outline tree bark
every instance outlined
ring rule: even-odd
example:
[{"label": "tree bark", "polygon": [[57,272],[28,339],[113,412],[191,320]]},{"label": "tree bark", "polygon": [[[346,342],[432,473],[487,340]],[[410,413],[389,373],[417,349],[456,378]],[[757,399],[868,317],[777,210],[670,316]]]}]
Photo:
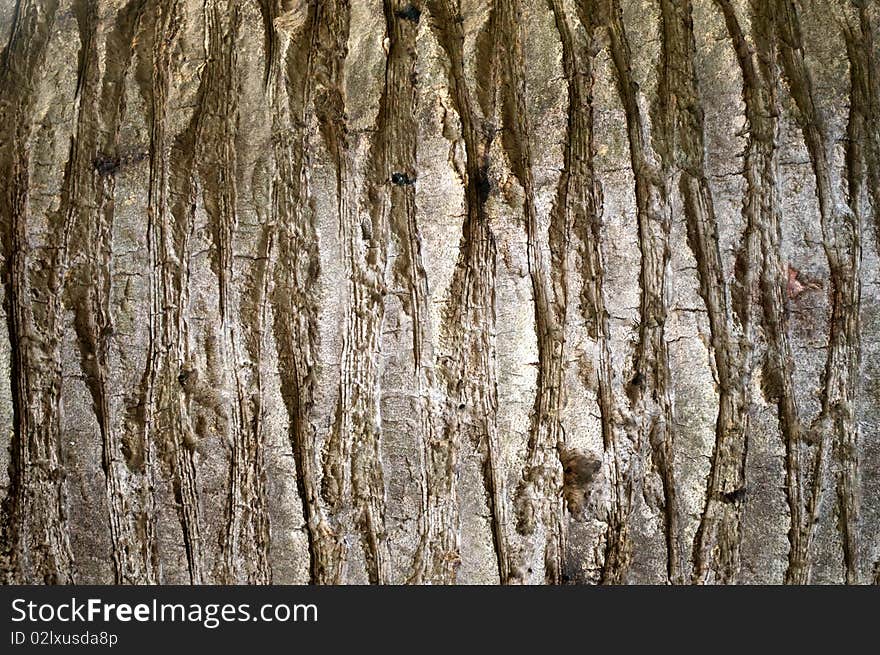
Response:
[{"label": "tree bark", "polygon": [[864,583],[880,581],[880,404],[880,294],[875,281],[880,240],[880,5],[870,0],[827,3],[774,0],[20,0],[0,9],[4,43],[0,73],[0,243],[5,334],[0,339],[0,422],[4,429],[0,570],[5,583],[623,584]]}]

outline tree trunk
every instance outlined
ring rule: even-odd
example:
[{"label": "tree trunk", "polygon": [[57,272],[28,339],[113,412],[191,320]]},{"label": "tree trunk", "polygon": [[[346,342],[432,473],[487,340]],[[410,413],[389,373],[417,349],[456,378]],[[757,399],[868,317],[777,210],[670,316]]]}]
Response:
[{"label": "tree trunk", "polygon": [[5,583],[880,583],[880,386],[880,263],[880,4],[872,1],[728,0],[21,0],[0,6],[4,45],[0,70],[0,238],[6,331],[0,342],[0,422],[5,428],[1,570]]}]

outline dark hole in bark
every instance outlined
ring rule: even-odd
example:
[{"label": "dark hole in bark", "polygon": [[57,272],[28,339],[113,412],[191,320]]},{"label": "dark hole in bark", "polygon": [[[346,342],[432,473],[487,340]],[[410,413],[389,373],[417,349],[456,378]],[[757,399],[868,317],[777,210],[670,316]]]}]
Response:
[{"label": "dark hole in bark", "polygon": [[484,121],[482,124],[482,129],[484,136],[487,142],[487,145],[491,145],[499,129],[496,125],[488,121]]},{"label": "dark hole in bark", "polygon": [[409,3],[405,8],[394,13],[399,18],[411,21],[415,23],[419,21],[421,14],[421,10]]},{"label": "dark hole in bark", "polygon": [[477,189],[480,202],[486,202],[491,192],[491,183],[489,179],[486,167],[480,167],[479,176],[477,182]]},{"label": "dark hole in bark", "polygon": [[411,178],[405,173],[398,172],[394,172],[391,176],[391,182],[397,186],[401,186],[410,185],[415,183],[415,178]]},{"label": "dark hole in bark", "polygon": [[729,492],[723,492],[722,495],[724,501],[730,503],[734,503],[740,501],[746,496],[746,490],[745,486],[740,488]]},{"label": "dark hole in bark", "polygon": [[93,165],[96,170],[101,176],[112,175],[120,168],[120,159],[117,157],[111,157],[102,153],[97,156],[93,161]]},{"label": "dark hole in bark", "polygon": [[625,392],[631,403],[636,403],[640,396],[644,387],[645,379],[640,371],[636,371],[625,387]]}]

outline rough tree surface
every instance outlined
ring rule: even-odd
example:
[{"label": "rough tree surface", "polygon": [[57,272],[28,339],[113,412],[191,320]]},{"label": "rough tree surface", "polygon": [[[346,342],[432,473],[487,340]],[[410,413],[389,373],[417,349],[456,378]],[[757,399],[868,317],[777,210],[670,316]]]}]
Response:
[{"label": "rough tree surface", "polygon": [[880,75],[880,3],[867,0],[0,0],[0,259],[2,271],[0,579],[7,583],[867,583],[880,581]]}]

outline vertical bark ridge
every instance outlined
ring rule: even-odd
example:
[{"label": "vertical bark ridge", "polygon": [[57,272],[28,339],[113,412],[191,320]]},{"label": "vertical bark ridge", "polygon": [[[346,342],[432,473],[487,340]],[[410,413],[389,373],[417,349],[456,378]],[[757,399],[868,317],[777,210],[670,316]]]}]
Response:
[{"label": "vertical bark ridge", "polygon": [[[153,584],[158,582],[152,488],[144,467],[144,447],[130,448],[126,435],[129,425],[120,426],[122,434],[117,437],[111,426],[115,425],[107,397],[111,341],[115,332],[111,310],[111,293],[112,235],[115,213],[114,195],[116,178],[109,174],[100,180],[101,194],[94,214],[97,218],[93,243],[97,252],[85,262],[84,278],[91,284],[91,302],[83,301],[76,306],[91,307],[92,316],[85,316],[92,335],[97,334],[102,336],[89,345],[97,363],[94,395],[98,406],[105,407],[99,414],[107,469],[108,504],[115,504],[121,527],[119,551],[126,554],[120,557],[122,582],[134,584]],[[125,114],[124,81],[131,67],[132,55],[107,63],[101,103],[108,111],[103,123],[104,135],[97,162],[110,155],[113,166],[121,163],[123,155],[119,152],[120,127]],[[107,42],[107,50],[130,53],[147,4],[146,0],[131,0],[117,15],[116,27]],[[94,266],[95,259],[100,262],[100,266]]]},{"label": "vertical bark ridge", "polygon": [[523,210],[527,243],[527,262],[532,289],[538,349],[538,368],[536,398],[532,413],[526,460],[517,494],[518,530],[524,534],[543,533],[543,556],[545,581],[551,584],[561,583],[565,544],[564,507],[561,502],[561,468],[559,454],[564,448],[564,432],[561,425],[563,373],[564,330],[566,306],[564,271],[564,254],[553,272],[555,285],[553,291],[549,287],[540,239],[533,174],[522,40],[522,8],[519,0],[497,0],[493,6],[482,45],[492,53],[477,52],[484,69],[476,81],[481,85],[483,108],[486,118],[494,117],[496,96],[500,96],[500,115],[502,127],[502,145],[513,173],[524,191]]},{"label": "vertical bark ridge", "polygon": [[281,41],[275,23],[282,11],[280,0],[258,0],[260,12],[263,21],[264,43],[263,49],[264,61],[264,87],[267,92],[274,92],[273,86],[277,80],[278,70],[281,60],[283,50]]},{"label": "vertical bark ridge", "polygon": [[[797,109],[797,117],[810,158],[816,183],[824,251],[829,267],[831,291],[831,312],[826,363],[823,374],[820,412],[811,425],[809,441],[817,445],[807,457],[811,465],[809,475],[804,481],[806,495],[797,549],[792,549],[786,578],[789,583],[808,584],[811,569],[810,552],[827,473],[827,462],[831,448],[851,450],[846,459],[854,459],[857,436],[855,409],[860,351],[859,322],[861,287],[859,277],[861,262],[860,228],[858,219],[840,197],[828,153],[828,129],[824,116],[816,105],[810,71],[806,63],[797,8],[791,0],[775,0],[775,24],[780,45],[780,57],[789,88]],[[855,525],[851,522],[847,529],[854,534]],[[854,467],[854,461],[846,464]]]},{"label": "vertical bark ridge", "polygon": [[309,185],[308,127],[315,84],[315,64],[312,45],[317,38],[319,19],[316,4],[310,4],[288,40],[286,66],[278,68],[276,80],[268,87],[274,104],[273,117],[275,176],[272,183],[272,219],[277,260],[272,275],[271,305],[282,395],[288,414],[290,438],[297,472],[297,487],[302,506],[309,551],[309,577],[312,584],[328,584],[340,580],[343,545],[323,506],[320,491],[320,470],[316,450],[316,430],[311,418],[314,402],[318,348],[317,310],[318,304],[316,289],[320,265],[315,213]]},{"label": "vertical bark ridge", "polygon": [[[425,535],[429,518],[425,512],[426,443],[434,437],[431,393],[434,383],[427,300],[427,278],[422,261],[419,227],[416,221],[417,139],[418,130],[415,117],[416,94],[417,32],[422,9],[420,2],[411,3],[403,0],[384,0],[383,9],[388,49],[386,54],[384,83],[376,124],[376,137],[371,148],[363,204],[367,215],[362,220],[362,234],[367,250],[360,265],[373,282],[367,309],[379,315],[372,355],[377,360],[381,342],[381,321],[384,311],[385,280],[389,245],[393,238],[397,252],[390,273],[394,289],[403,289],[403,308],[412,320],[413,381],[418,424],[416,439],[420,462],[421,498],[419,524],[420,535]],[[425,553],[417,547],[408,575],[411,579],[423,581],[426,571]],[[379,414],[378,370],[373,372],[375,388],[373,410]],[[370,485],[360,485],[359,493],[384,493],[384,488],[374,489],[381,480],[376,480],[371,491]],[[384,521],[384,504],[369,509]],[[386,563],[380,576],[388,583],[390,574]],[[365,497],[358,501],[365,508],[375,501]],[[387,560],[389,554],[382,552],[383,559]]]},{"label": "vertical bark ridge", "polygon": [[152,452],[146,457],[151,466],[161,465],[169,472],[184,540],[190,581],[197,585],[204,580],[200,516],[201,512],[194,452],[195,439],[189,414],[192,375],[187,314],[184,310],[188,305],[188,254],[189,217],[175,216],[168,204],[172,163],[169,151],[168,125],[169,95],[173,76],[172,63],[174,46],[182,24],[182,8],[177,1],[169,5],[158,3],[150,7],[152,34],[147,35],[144,55],[150,60],[150,79],[141,81],[141,92],[147,102],[150,133],[150,167],[148,189],[148,246],[150,265],[149,293],[151,303],[147,363],[141,403],[145,410],[145,443],[148,451],[154,451],[162,460],[156,461]]},{"label": "vertical bark ridge", "polygon": [[[384,5],[387,32],[391,41],[386,70],[386,89],[383,110],[385,127],[390,135],[383,139],[386,145],[385,165],[388,173],[385,183],[392,182],[389,216],[391,234],[399,244],[399,252],[391,272],[397,286],[405,288],[409,294],[403,306],[411,318],[413,326],[413,361],[419,381],[420,396],[433,386],[433,355],[430,336],[427,279],[421,251],[421,235],[417,220],[414,182],[417,178],[417,145],[416,96],[415,91],[418,56],[416,48],[416,38],[423,5],[419,2],[406,2],[402,0],[385,0]],[[397,177],[392,181],[393,173],[401,173],[404,177]]]},{"label": "vertical bark ridge", "polygon": [[[848,161],[848,180],[850,204],[857,219],[863,217],[864,208],[860,199],[861,190],[866,188],[866,195],[873,217],[876,244],[880,245],[880,74],[878,66],[874,24],[867,4],[858,4],[858,26],[851,29],[848,44],[852,90]],[[837,461],[841,469],[837,487],[839,511],[844,520],[841,524],[844,534],[844,560],[848,579],[859,574],[859,556],[858,523],[859,519],[858,488],[858,453],[847,452],[847,447],[842,447]],[[880,585],[880,561],[873,567],[874,583]],[[856,523],[855,535],[850,526],[852,521]]]},{"label": "vertical bark ridge", "polygon": [[[359,532],[371,583],[382,583],[388,579],[385,525],[385,492],[380,452],[381,430],[378,400],[378,349],[384,315],[385,269],[387,242],[387,219],[381,209],[374,206],[373,216],[361,217],[356,196],[353,158],[351,153],[345,108],[344,71],[348,45],[350,10],[348,1],[324,3],[319,8],[319,26],[315,42],[315,110],[319,127],[336,170],[338,219],[348,290],[348,301],[340,362],[340,378],[334,422],[326,443],[322,492],[329,506],[334,509],[342,530]],[[364,239],[365,225],[372,227],[372,239]]]},{"label": "vertical bark ridge", "polygon": [[131,63],[131,47],[145,4],[142,0],[133,0],[119,10],[115,28],[107,38],[107,50],[128,53],[126,57],[109,60],[102,80],[98,66],[98,7],[93,3],[85,3],[77,14],[83,41],[79,90],[81,101],[76,137],[79,144],[69,183],[69,211],[74,212],[73,241],[77,246],[72,253],[67,296],[74,313],[73,327],[76,333],[84,378],[90,393],[102,444],[102,467],[104,471],[115,583],[156,583],[157,575],[152,556],[153,531],[151,514],[145,494],[143,472],[127,465],[122,440],[117,437],[109,389],[111,345],[114,332],[110,301],[111,269],[111,238],[114,216],[115,173],[122,161],[118,146],[119,124],[124,114],[123,83]]},{"label": "vertical bark ridge", "polygon": [[[700,295],[708,313],[710,332],[710,353],[715,363],[719,396],[714,445],[703,511],[693,547],[693,581],[703,583],[712,575],[718,582],[734,582],[739,568],[740,533],[745,474],[752,363],[750,311],[746,309],[740,313],[740,325],[735,324],[730,292],[725,280],[713,197],[705,169],[705,124],[695,67],[696,46],[693,28],[691,0],[661,0],[662,52],[658,98],[655,108],[655,125],[662,125],[666,142],[663,154],[667,175],[678,174],[678,190],[682,199],[689,246],[696,260]],[[744,255],[741,275],[750,277],[753,253]],[[754,247],[748,240],[739,249]]]},{"label": "vertical bark ridge", "polygon": [[432,539],[437,529],[437,516],[429,511],[428,502],[429,484],[427,462],[429,444],[436,439],[432,393],[435,386],[429,319],[427,277],[422,260],[420,231],[417,221],[415,184],[417,180],[416,65],[418,58],[416,39],[422,8],[421,2],[406,2],[402,0],[384,0],[383,7],[388,48],[385,65],[384,85],[376,125],[376,139],[372,145],[364,202],[368,214],[362,234],[367,243],[366,270],[383,277],[387,261],[387,247],[390,240],[394,240],[398,250],[389,274],[395,289],[403,289],[402,306],[412,322],[413,385],[418,417],[417,437],[420,461],[421,500],[418,519],[419,538],[408,575],[410,582],[420,583],[435,580],[447,548]]},{"label": "vertical bark ridge", "polygon": [[747,40],[731,3],[727,0],[715,0],[722,11],[743,78],[743,94],[748,132],[745,160],[746,193],[743,203],[745,229],[736,265],[736,284],[733,296],[734,308],[741,322],[751,320],[752,283],[756,283],[759,289],[761,323],[764,330],[766,349],[761,376],[763,394],[778,410],[780,431],[785,445],[786,497],[791,515],[789,538],[792,551],[799,547],[801,500],[801,461],[798,449],[801,427],[797,402],[793,387],[793,363],[789,335],[789,322],[785,304],[787,281],[781,250],[781,222],[780,191],[778,186],[779,126],[778,70],[776,44],[771,23],[761,18],[759,4],[752,4],[752,25],[754,48]]},{"label": "vertical bark ridge", "polygon": [[[438,409],[434,396],[443,376],[435,375],[435,355],[430,333],[427,278],[420,250],[418,226],[416,222],[415,191],[411,183],[398,187],[405,195],[403,205],[392,206],[392,231],[407,247],[402,247],[393,271],[395,278],[404,277],[410,290],[410,311],[413,323],[413,348],[420,402],[421,458],[420,465],[421,499],[418,540],[408,581],[417,584],[427,583],[446,584],[454,583],[460,560],[460,546],[457,477],[459,442],[443,425],[438,425]],[[414,107],[410,105],[401,115],[401,120],[411,121],[412,132],[409,138],[400,137],[400,168],[405,172],[410,166],[415,172],[416,156]],[[392,49],[399,47],[395,44],[400,40],[400,50],[414,53],[414,30],[403,30],[406,7],[395,1],[395,29],[402,32],[392,36]],[[419,21],[426,3],[410,3],[418,12]],[[434,5],[432,12],[443,11],[446,7]],[[405,95],[403,102],[411,103],[410,95]],[[386,1],[386,22],[389,5]]]},{"label": "vertical bark ridge", "polygon": [[[11,352],[13,423],[10,468],[10,486],[3,506],[3,578],[7,583],[71,583],[75,576],[66,517],[64,475],[60,453],[61,374],[60,343],[64,330],[59,320],[70,213],[59,211],[52,219],[53,227],[64,235],[47,264],[46,294],[31,285],[31,255],[28,239],[30,160],[30,141],[32,130],[32,112],[39,80],[37,76],[47,50],[58,3],[19,2],[16,8],[10,39],[4,51],[0,73],[2,123],[8,127],[0,144],[0,169],[7,184],[0,199],[4,263],[5,307]],[[76,139],[71,142],[71,152],[75,151]]]},{"label": "vertical bark ridge", "polygon": [[858,99],[859,111],[863,116],[863,144],[864,172],[867,182],[867,196],[873,213],[875,238],[880,249],[880,68],[878,68],[876,35],[874,22],[871,18],[866,4],[858,4],[858,29],[855,33],[853,54],[855,63],[851,62],[851,66],[858,69],[856,84],[853,89],[854,99]]},{"label": "vertical bark ridge", "polygon": [[[399,91],[406,92],[410,77],[394,64],[400,57],[400,45],[391,42],[386,58],[386,76],[376,121],[376,135],[370,149],[363,196],[357,207],[351,207],[349,216],[342,216],[348,262],[350,266],[348,319],[350,328],[343,351],[343,369],[350,385],[350,405],[340,411],[349,412],[353,428],[351,450],[351,489],[355,523],[360,531],[369,580],[374,585],[390,581],[389,558],[385,525],[385,485],[380,451],[381,433],[379,353],[385,312],[386,272],[390,234],[390,211],[392,178],[399,180],[389,168],[390,150],[398,135],[396,98]],[[415,179],[415,171],[404,171],[405,180]],[[385,9],[387,27],[389,10]]]},{"label": "vertical bark ridge", "polygon": [[602,220],[602,189],[594,168],[594,123],[593,102],[595,42],[595,26],[588,15],[580,12],[585,37],[579,41],[567,18],[561,0],[549,0],[562,46],[563,70],[568,82],[568,115],[563,167],[551,216],[550,243],[553,270],[560,271],[553,287],[567,305],[569,255],[566,249],[572,240],[576,243],[582,284],[579,306],[589,337],[594,341],[597,360],[594,379],[585,380],[586,385],[595,390],[611,487],[609,512],[605,518],[608,525],[606,537],[610,552],[616,553],[613,566],[625,568],[629,550],[627,524],[623,510],[631,502],[632,488],[620,475],[617,456],[618,441],[624,436],[620,428],[620,414],[615,393],[617,383],[613,365],[608,314],[605,297],[605,264],[601,238]]},{"label": "vertical bark ridge", "polygon": [[614,366],[609,319],[604,287],[606,277],[602,235],[603,197],[601,182],[595,172],[594,158],[593,87],[596,80],[593,62],[598,47],[596,33],[602,22],[595,3],[578,2],[576,9],[587,39],[581,57],[564,61],[569,79],[569,149],[566,153],[566,167],[560,180],[574,196],[569,205],[573,213],[573,232],[580,241],[583,285],[580,306],[590,336],[597,341],[598,361],[596,368],[596,395],[600,413],[603,446],[609,474],[610,505],[606,518],[604,553],[600,580],[607,582],[622,581],[629,566],[632,548],[629,530],[629,513],[633,504],[635,488],[631,469],[625,466],[635,440],[623,427],[623,406],[618,399],[618,381]]},{"label": "vertical bark ridge", "polygon": [[[860,235],[862,228],[863,206],[867,161],[873,155],[869,124],[871,120],[871,50],[867,47],[870,43],[870,25],[865,7],[861,7],[858,27],[846,29],[845,34],[850,71],[851,102],[847,128],[846,174],[849,206]],[[845,432],[834,446],[834,456],[837,469],[836,480],[836,495],[846,580],[848,584],[858,584],[860,573],[860,507],[858,491],[859,485],[859,433],[857,429],[850,432]],[[858,389],[859,356],[846,373],[853,376],[849,381],[853,389]],[[861,258],[855,260],[854,278],[859,285]],[[860,328],[856,319],[854,335],[847,335],[860,342]]]},{"label": "vertical bark ridge", "polygon": [[111,354],[116,333],[111,303],[113,253],[112,244],[116,210],[115,203],[116,173],[127,158],[141,159],[145,155],[120,152],[120,132],[126,110],[124,81],[133,63],[136,38],[147,16],[148,0],[132,0],[117,12],[116,26],[107,38],[106,51],[128,52],[130,56],[109,60],[106,65],[101,102],[107,113],[101,117],[100,147],[93,162],[99,177],[95,182],[97,203],[93,211],[93,225],[89,227],[92,250],[80,264],[79,279],[74,275],[70,292],[77,315],[75,321],[81,352],[85,349],[85,361],[94,363],[94,372],[86,371],[102,437],[102,449],[111,522],[115,511],[119,519],[118,553],[122,582],[133,584],[154,584],[160,581],[156,535],[153,484],[153,449],[147,442],[145,397],[142,390],[135,391],[131,406],[121,413],[121,425],[115,425],[109,394]]},{"label": "vertical bark ridge", "polygon": [[[662,483],[663,491],[662,509],[666,547],[667,576],[669,583],[681,582],[682,566],[679,529],[679,513],[673,469],[674,419],[669,356],[665,333],[668,305],[669,234],[671,223],[668,202],[668,183],[652,146],[650,132],[638,100],[639,90],[632,71],[632,57],[619,1],[601,2],[586,0],[586,9],[593,15],[602,15],[609,37],[609,48],[616,75],[620,99],[626,115],[631,164],[634,173],[639,243],[641,252],[640,291],[640,315],[637,339],[632,362],[632,376],[626,386],[633,414],[639,424],[637,451],[640,458],[649,454]],[[621,582],[624,571],[614,563],[616,555],[609,553],[612,557],[608,559],[616,570],[607,569],[606,582]]]},{"label": "vertical bark ridge", "polygon": [[465,198],[467,207],[459,253],[450,287],[449,303],[443,318],[440,337],[443,353],[439,360],[439,373],[445,386],[446,406],[443,410],[442,437],[429,445],[429,511],[443,517],[436,539],[448,547],[440,573],[441,581],[454,582],[459,553],[457,483],[459,452],[463,438],[470,437],[484,448],[483,472],[491,516],[494,546],[500,580],[504,585],[514,578],[510,549],[506,532],[507,521],[503,482],[501,478],[497,429],[497,391],[494,348],[496,244],[484,206],[492,187],[488,178],[489,150],[495,131],[480,124],[466,80],[463,56],[464,35],[458,10],[452,0],[429,0],[426,4],[431,14],[433,31],[447,59],[449,87],[455,109],[459,116],[466,155]]},{"label": "vertical bark ridge", "polygon": [[[237,224],[237,205],[238,199],[236,143],[238,123],[239,66],[236,54],[241,15],[237,4],[214,0],[205,6],[207,57],[202,79],[199,107],[190,124],[190,152],[180,153],[188,161],[177,174],[189,188],[179,197],[182,202],[191,201],[193,194],[193,162],[197,161],[205,209],[209,219],[212,248],[211,266],[218,282],[222,359],[230,364],[223,369],[231,370],[233,399],[229,410],[219,407],[212,408],[228,431],[231,449],[225,529],[221,539],[222,578],[228,582],[267,583],[271,578],[268,557],[269,527],[262,471],[263,444],[258,362],[250,361],[250,351],[241,352],[241,339],[260,338],[252,333],[259,330],[259,321],[244,316],[237,322],[234,310],[236,303],[233,263],[233,240]],[[185,205],[180,207],[182,214],[188,210]]]},{"label": "vertical bark ridge", "polygon": [[[314,109],[319,128],[336,174],[336,204],[338,225],[349,295],[349,301],[343,331],[343,351],[340,362],[340,377],[334,423],[326,439],[323,464],[322,495],[336,517],[348,513],[343,505],[349,500],[351,480],[350,475],[351,441],[349,437],[354,431],[352,394],[357,392],[355,379],[353,345],[359,325],[353,324],[354,302],[352,297],[356,292],[354,285],[352,240],[354,235],[350,167],[343,78],[349,26],[349,6],[345,0],[330,0],[317,3],[314,36],[312,42],[314,73]],[[349,527],[340,522],[339,527],[344,535]]]},{"label": "vertical bark ridge", "polygon": [[867,182],[867,195],[873,215],[875,239],[880,249],[880,68],[878,68],[876,35],[874,22],[871,18],[866,4],[860,4],[858,19],[859,24],[854,45],[855,64],[850,65],[858,69],[857,82],[853,88],[854,99],[859,98],[859,112],[864,116],[863,131],[863,141],[864,172]]}]

